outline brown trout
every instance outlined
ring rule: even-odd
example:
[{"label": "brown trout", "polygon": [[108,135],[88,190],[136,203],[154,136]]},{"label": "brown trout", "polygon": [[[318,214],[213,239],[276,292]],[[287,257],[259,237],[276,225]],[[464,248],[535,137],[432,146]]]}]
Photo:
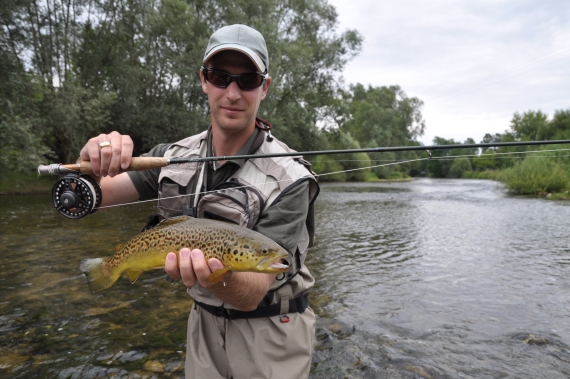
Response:
[{"label": "brown trout", "polygon": [[114,255],[110,257],[81,260],[80,269],[86,276],[89,288],[93,294],[110,287],[115,283],[122,273],[126,272],[132,284],[145,271],[164,267],[165,257],[170,251],[178,254],[181,248],[199,249],[203,251],[206,259],[217,258],[224,264],[224,268],[215,271],[206,279],[210,285],[219,282],[228,271],[238,272],[281,273],[287,271],[289,267],[278,260],[287,257],[287,252],[275,242],[259,233],[233,224],[205,219],[198,219],[185,216],[180,216],[163,221],[155,227],[135,236],[125,244],[116,246]]}]

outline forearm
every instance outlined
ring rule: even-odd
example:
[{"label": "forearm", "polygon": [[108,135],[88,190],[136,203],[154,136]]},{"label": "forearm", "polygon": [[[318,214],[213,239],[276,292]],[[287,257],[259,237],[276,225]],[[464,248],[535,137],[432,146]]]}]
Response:
[{"label": "forearm", "polygon": [[107,176],[97,178],[101,187],[102,193],[102,207],[111,205],[122,204],[137,200],[140,196],[132,181],[127,173],[122,173],[114,177]]},{"label": "forearm", "polygon": [[257,306],[262,300],[267,293],[271,284],[275,278],[275,274],[269,274],[246,272],[238,272],[236,273],[231,273],[225,277],[224,281],[211,286],[209,289],[217,298],[230,305],[242,311],[251,311],[257,308]]}]

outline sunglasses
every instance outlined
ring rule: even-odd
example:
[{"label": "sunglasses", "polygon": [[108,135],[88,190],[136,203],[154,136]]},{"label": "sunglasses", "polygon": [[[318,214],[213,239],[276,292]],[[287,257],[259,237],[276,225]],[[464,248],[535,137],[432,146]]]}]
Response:
[{"label": "sunglasses", "polygon": [[252,90],[261,86],[268,76],[268,74],[250,73],[240,74],[236,75],[230,74],[224,71],[209,68],[201,67],[202,72],[206,80],[215,86],[221,88],[226,88],[234,80],[241,90]]}]

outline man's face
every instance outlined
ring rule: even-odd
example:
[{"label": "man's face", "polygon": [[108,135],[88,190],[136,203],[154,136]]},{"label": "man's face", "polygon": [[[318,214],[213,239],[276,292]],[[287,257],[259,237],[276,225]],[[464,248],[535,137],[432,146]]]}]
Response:
[{"label": "man's face", "polygon": [[[240,89],[234,80],[225,88],[220,88],[205,80],[203,73],[200,72],[203,91],[207,94],[209,103],[211,109],[212,125],[215,130],[228,134],[251,133],[255,126],[255,117],[257,114],[260,103],[265,97],[271,82],[271,78],[267,78],[264,84],[257,88],[250,90],[244,90]],[[222,70],[232,74],[254,73],[258,71],[252,61],[244,54],[234,51],[224,51],[215,55],[208,61],[206,66],[213,69]]]}]

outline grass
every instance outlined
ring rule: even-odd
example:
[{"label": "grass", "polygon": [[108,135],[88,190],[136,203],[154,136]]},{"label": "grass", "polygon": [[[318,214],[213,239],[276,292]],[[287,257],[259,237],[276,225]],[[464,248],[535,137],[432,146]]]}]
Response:
[{"label": "grass", "polygon": [[554,160],[548,159],[531,159],[527,158],[513,167],[503,171],[499,178],[506,185],[511,193],[523,195],[541,195],[551,193],[562,193],[570,187],[570,178],[564,166]]},{"label": "grass", "polygon": [[43,194],[47,194],[51,193],[52,187],[56,179],[54,176],[40,176],[34,172],[8,172],[0,174],[0,195],[20,195]]}]

